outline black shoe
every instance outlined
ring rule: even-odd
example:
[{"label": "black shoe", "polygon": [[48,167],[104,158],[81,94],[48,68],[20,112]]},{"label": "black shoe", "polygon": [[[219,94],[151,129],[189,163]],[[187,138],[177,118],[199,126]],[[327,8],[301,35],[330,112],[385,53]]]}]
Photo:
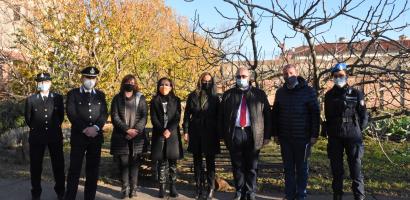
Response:
[{"label": "black shoe", "polygon": [[32,197],[32,200],[40,200],[40,197]]},{"label": "black shoe", "polygon": [[214,195],[214,189],[208,189],[208,190],[206,198],[208,200],[212,200]]},{"label": "black shoe", "polygon": [[138,188],[139,187],[135,186],[133,188],[132,186],[129,194],[129,198],[132,198],[137,196]]},{"label": "black shoe", "polygon": [[355,195],[354,200],[365,200],[365,196],[356,196]]},{"label": "black shoe", "polygon": [[243,199],[241,193],[237,193],[239,192],[235,193],[234,199],[232,200],[242,200]]},{"label": "black shoe", "polygon": [[177,191],[174,183],[171,183],[170,186],[170,197],[171,197],[175,198],[179,196],[179,195]]},{"label": "black shoe", "polygon": [[164,198],[165,196],[166,188],[166,184],[160,184],[159,189],[158,197],[160,198]]},{"label": "black shoe", "polygon": [[256,196],[253,192],[252,194],[247,194],[247,198],[245,199],[250,200],[256,200]]},{"label": "black shoe", "polygon": [[338,194],[333,194],[333,200],[342,200],[342,195]]},{"label": "black shoe", "polygon": [[202,198],[202,188],[200,186],[196,186],[196,191],[195,192],[194,199],[198,200]]}]

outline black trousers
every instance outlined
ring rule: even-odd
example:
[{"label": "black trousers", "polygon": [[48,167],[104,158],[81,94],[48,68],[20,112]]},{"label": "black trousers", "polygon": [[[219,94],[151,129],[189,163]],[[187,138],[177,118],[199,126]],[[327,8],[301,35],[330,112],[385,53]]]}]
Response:
[{"label": "black trousers", "polygon": [[84,156],[86,157],[86,171],[85,169],[86,177],[84,193],[84,199],[89,200],[95,199],[96,192],[97,188],[97,184],[99,173],[99,167],[101,155],[101,142],[91,142],[86,144],[71,144],[70,165],[68,174],[67,179],[67,189],[65,197],[66,200],[75,200],[77,192],[81,170]]},{"label": "black trousers", "polygon": [[118,166],[120,170],[120,177],[122,184],[122,190],[124,191],[125,189],[130,187],[132,191],[133,190],[137,188],[136,187],[138,182],[138,175],[140,163],[141,163],[139,155],[133,155],[133,143],[130,143],[129,146],[130,151],[128,155],[119,155],[115,157],[118,159]]},{"label": "black trousers", "polygon": [[362,197],[365,195],[364,186],[363,175],[361,169],[361,160],[363,156],[364,151],[364,147],[362,139],[339,138],[335,137],[328,137],[328,156],[330,160],[333,178],[332,185],[333,190],[334,194],[343,194],[343,178],[344,172],[343,163],[344,151],[347,156],[347,160],[350,172],[350,177],[352,180],[352,184],[351,188],[355,198]]},{"label": "black trousers", "polygon": [[30,172],[32,189],[31,193],[34,198],[40,197],[42,191],[41,184],[41,178],[43,162],[44,155],[46,147],[48,148],[51,160],[52,167],[55,183],[54,189],[57,195],[64,195],[65,185],[64,160],[63,145],[63,141],[59,142],[44,144],[36,144],[30,143],[29,145],[30,151],[29,149],[30,161]]},{"label": "black trousers", "polygon": [[209,189],[214,189],[215,187],[215,155],[205,155],[206,163],[206,173],[205,173],[203,165],[203,155],[201,154],[195,154],[193,155],[194,167],[194,176],[197,186],[204,184],[205,180],[205,176],[206,174],[207,185]]},{"label": "black trousers", "polygon": [[256,190],[257,174],[257,168],[259,156],[259,150],[254,150],[254,143],[252,134],[250,129],[235,128],[232,145],[229,150],[231,158],[232,167],[235,185],[236,193],[240,193],[242,196],[249,195],[255,195]]}]

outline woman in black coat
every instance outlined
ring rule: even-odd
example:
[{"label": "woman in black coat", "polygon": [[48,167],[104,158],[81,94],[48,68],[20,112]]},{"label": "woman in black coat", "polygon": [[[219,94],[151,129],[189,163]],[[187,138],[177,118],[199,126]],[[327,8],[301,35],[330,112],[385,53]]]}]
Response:
[{"label": "woman in black coat", "polygon": [[179,133],[179,125],[181,112],[180,99],[176,97],[173,91],[174,86],[171,80],[167,78],[161,78],[157,84],[157,93],[153,98],[150,105],[150,114],[153,127],[152,138],[151,154],[153,162],[158,161],[159,171],[159,197],[163,198],[165,195],[167,175],[169,170],[170,197],[176,197],[178,196],[175,186],[176,180],[176,170],[177,159],[182,158],[182,146],[181,137]]},{"label": "woman in black coat", "polygon": [[136,196],[138,173],[140,162],[140,155],[146,147],[147,138],[144,131],[147,121],[147,112],[148,108],[145,97],[139,92],[135,77],[132,75],[127,75],[122,80],[120,92],[113,98],[111,106],[111,116],[114,128],[111,139],[111,150],[110,152],[118,163],[121,174],[122,189],[121,187],[122,198],[124,198]]},{"label": "woman in black coat", "polygon": [[194,174],[196,185],[195,199],[200,199],[205,185],[204,171],[202,163],[203,155],[206,159],[206,169],[207,191],[206,198],[212,200],[215,186],[215,155],[220,153],[220,149],[219,140],[217,132],[217,110],[219,102],[219,98],[216,96],[214,80],[210,73],[206,72],[200,76],[197,85],[197,89],[189,94],[185,109],[183,126],[184,132],[184,139],[188,144],[188,151],[193,153],[194,163]]}]

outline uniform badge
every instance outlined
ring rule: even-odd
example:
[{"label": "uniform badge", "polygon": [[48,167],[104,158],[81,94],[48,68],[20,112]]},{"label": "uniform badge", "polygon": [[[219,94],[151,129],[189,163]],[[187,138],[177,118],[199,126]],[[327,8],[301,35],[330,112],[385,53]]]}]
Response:
[{"label": "uniform badge", "polygon": [[94,68],[91,68],[90,73],[92,74],[96,73],[95,72]]}]

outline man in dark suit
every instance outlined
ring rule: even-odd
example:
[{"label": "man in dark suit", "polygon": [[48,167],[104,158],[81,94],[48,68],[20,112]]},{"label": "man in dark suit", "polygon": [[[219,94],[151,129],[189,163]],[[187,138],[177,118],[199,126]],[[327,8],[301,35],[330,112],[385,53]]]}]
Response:
[{"label": "man in dark suit", "polygon": [[55,181],[55,185],[54,189],[57,194],[58,200],[63,198],[65,186],[64,164],[63,141],[61,126],[64,119],[64,110],[63,97],[56,93],[50,92],[51,82],[51,78],[49,73],[39,73],[36,78],[38,92],[28,97],[25,104],[25,120],[30,129],[29,137],[30,159],[30,170],[32,189],[32,199],[39,199],[42,191],[41,184],[41,180],[42,166],[45,149],[47,146],[51,159],[53,172]]},{"label": "man in dark suit", "polygon": [[270,141],[270,106],[265,92],[257,88],[253,87],[249,84],[249,71],[245,68],[239,68],[236,75],[236,87],[225,92],[222,98],[221,106],[219,111],[219,133],[223,134],[226,145],[230,153],[236,192],[234,199],[237,200],[243,199],[254,200],[255,198],[257,174],[257,167],[260,149]]},{"label": "man in dark suit", "polygon": [[71,142],[70,165],[67,178],[67,189],[65,197],[66,200],[74,200],[77,192],[82,163],[84,156],[86,157],[86,178],[84,194],[84,199],[89,200],[95,198],[99,173],[99,167],[101,155],[101,146],[103,142],[103,127],[107,119],[107,106],[104,92],[94,89],[99,71],[96,67],[87,67],[81,71],[82,75],[81,79],[83,84],[78,88],[73,89],[67,93],[67,115],[72,125],[71,130]]}]

